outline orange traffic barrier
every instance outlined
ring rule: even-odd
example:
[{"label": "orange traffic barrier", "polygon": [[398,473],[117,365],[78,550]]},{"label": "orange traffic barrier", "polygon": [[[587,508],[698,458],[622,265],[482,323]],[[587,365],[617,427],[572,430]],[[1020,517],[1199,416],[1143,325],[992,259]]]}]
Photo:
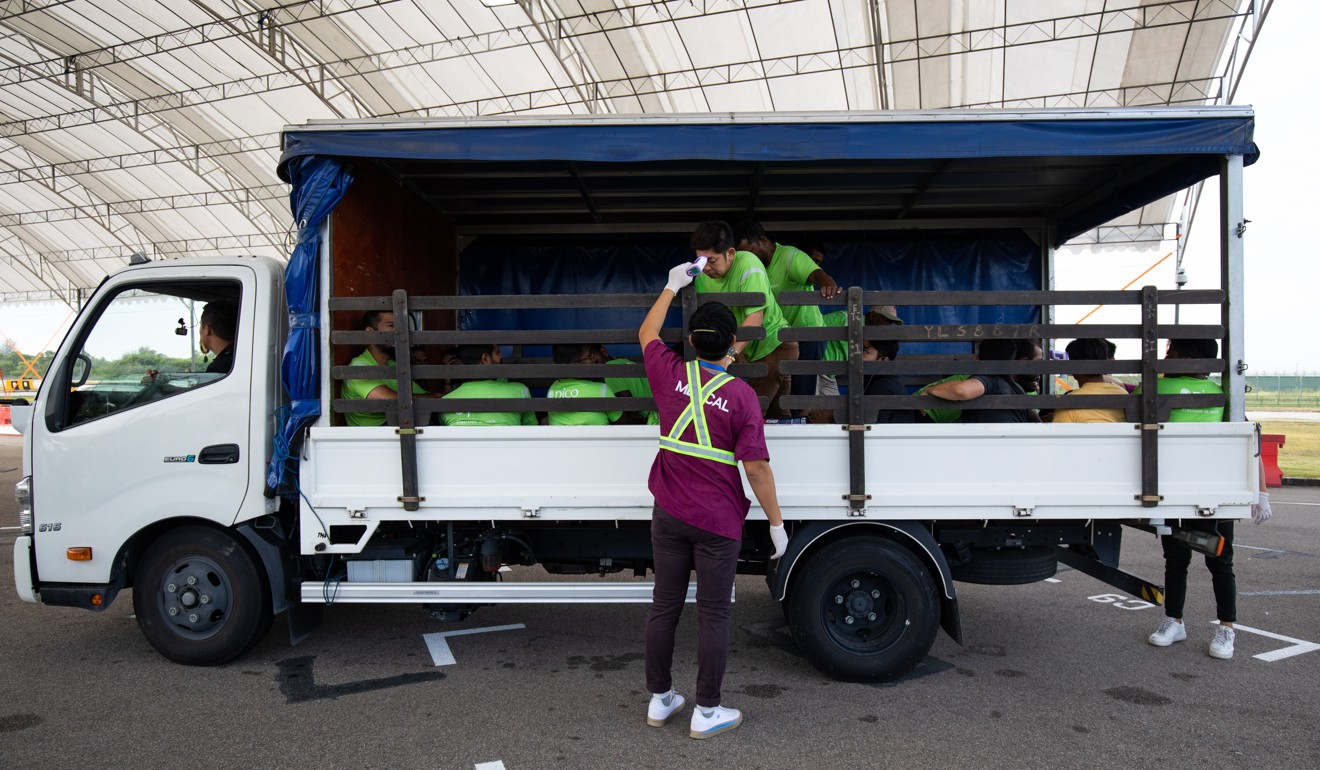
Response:
[{"label": "orange traffic barrier", "polygon": [[10,408],[8,405],[0,406],[0,426],[6,426],[11,424],[11,419]]},{"label": "orange traffic barrier", "polygon": [[1283,474],[1278,465],[1278,457],[1280,448],[1284,445],[1286,438],[1284,434],[1261,434],[1261,453],[1267,486],[1276,487],[1283,485]]}]

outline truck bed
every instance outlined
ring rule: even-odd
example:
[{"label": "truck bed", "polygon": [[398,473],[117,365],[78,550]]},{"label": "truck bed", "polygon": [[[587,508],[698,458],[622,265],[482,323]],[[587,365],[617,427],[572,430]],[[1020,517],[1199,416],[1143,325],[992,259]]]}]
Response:
[{"label": "truck bed", "polygon": [[[866,517],[883,520],[1024,520],[1246,518],[1258,485],[1255,428],[1250,423],[1169,423],[1159,433],[1159,506],[1144,509],[1136,498],[1140,491],[1140,444],[1133,423],[1061,425],[873,425],[865,435]],[[320,542],[320,525],[367,525],[358,542],[331,545],[321,552],[356,553],[381,521],[618,521],[650,519],[652,501],[646,483],[658,436],[655,426],[528,426],[524,427],[427,427],[417,440],[420,510],[407,513],[398,500],[402,487],[398,437],[390,427],[323,427],[311,429],[301,473],[304,553]],[[848,442],[838,425],[767,425],[766,434],[783,514],[786,520],[848,519]],[[764,518],[755,504],[748,518]]]}]

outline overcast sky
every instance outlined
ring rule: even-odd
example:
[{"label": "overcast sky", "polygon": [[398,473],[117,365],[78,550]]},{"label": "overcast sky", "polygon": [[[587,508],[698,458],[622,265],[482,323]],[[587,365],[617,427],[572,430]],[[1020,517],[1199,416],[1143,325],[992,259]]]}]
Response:
[{"label": "overcast sky", "polygon": [[[1261,149],[1261,160],[1245,170],[1245,213],[1250,222],[1246,236],[1246,359],[1252,374],[1304,371],[1320,372],[1320,326],[1309,306],[1320,301],[1317,291],[1314,245],[1309,225],[1320,219],[1320,154],[1309,144],[1316,132],[1311,120],[1318,113],[1310,74],[1301,69],[1310,58],[1311,32],[1320,27],[1320,3],[1275,1],[1233,102],[1252,105],[1256,112],[1256,140]],[[1057,289],[1120,289],[1174,248],[1171,242],[1140,251],[1116,251],[1094,254],[1068,248],[1058,255],[1056,275]],[[26,353],[56,347],[72,319],[71,310],[56,303],[10,303],[0,307],[0,331]],[[1208,183],[1183,258],[1190,288],[1219,288],[1217,197],[1216,186]],[[1174,288],[1174,258],[1170,258],[1136,284]],[[1102,309],[1086,322],[1137,322],[1128,310]],[[1217,309],[1185,310],[1181,320],[1200,323],[1218,323]],[[1089,308],[1061,309],[1057,322],[1077,321]],[[1136,356],[1135,341],[1120,346],[1120,357]],[[125,340],[126,350],[142,343]]]}]

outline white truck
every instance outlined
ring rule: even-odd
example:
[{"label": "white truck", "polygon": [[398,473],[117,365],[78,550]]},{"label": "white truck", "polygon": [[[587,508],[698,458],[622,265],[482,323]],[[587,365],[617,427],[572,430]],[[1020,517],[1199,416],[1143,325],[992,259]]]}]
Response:
[{"label": "white truck", "polygon": [[[1258,485],[1258,435],[1244,419],[1242,166],[1255,160],[1250,109],[1200,108],[1144,110],[665,116],[322,123],[286,128],[280,172],[291,183],[300,243],[286,266],[269,258],[189,259],[135,264],[107,278],[81,312],[59,349],[34,406],[14,408],[25,450],[14,580],[24,601],[101,610],[130,587],[140,628],[157,651],[181,664],[219,664],[244,653],[286,611],[294,643],[307,635],[328,603],[416,604],[451,622],[494,603],[649,602],[651,498],[645,482],[659,432],[652,425],[438,427],[437,412],[509,409],[508,403],[412,396],[410,382],[488,376],[489,368],[451,364],[348,366],[365,343],[392,344],[399,351],[480,342],[511,346],[499,374],[534,386],[561,375],[644,377],[641,364],[547,364],[543,346],[563,341],[628,346],[669,265],[687,258],[686,235],[697,221],[755,215],[772,231],[821,243],[847,296],[831,303],[804,291],[783,302],[843,306],[846,325],[785,332],[785,339],[847,341],[848,362],[805,360],[785,368],[856,383],[845,396],[793,396],[786,406],[834,408],[840,425],[767,424],[766,433],[791,546],[773,562],[763,514],[754,506],[746,525],[740,572],[765,575],[799,645],[821,670],[841,679],[877,681],[901,675],[923,659],[940,627],[961,640],[955,581],[1014,585],[1052,576],[1059,561],[1158,603],[1160,588],[1117,569],[1123,526],[1177,533],[1180,519],[1247,517]],[[1218,291],[1051,291],[1054,248],[1076,235],[1210,176],[1219,175],[1222,282]],[[983,397],[960,408],[1056,408],[1055,376],[1078,373],[1140,374],[1145,396],[1092,397],[1088,405],[1130,408],[1133,422],[1110,424],[868,424],[877,409],[948,407],[929,396],[865,396],[860,385],[869,374],[897,374],[915,385],[951,373],[1034,374],[1048,383],[1040,395]],[[87,385],[123,372],[122,339],[155,340],[147,307],[237,303],[234,365],[228,372],[170,371],[115,391]],[[1141,357],[1100,362],[972,360],[970,342],[995,337],[1048,340],[1077,337],[1139,338]],[[1161,338],[1219,338],[1221,357],[1178,364],[1220,376],[1225,395],[1156,396]],[[1129,304],[1131,323],[1076,326],[1055,323],[1055,306]],[[340,400],[342,379],[398,379],[398,401]],[[1169,309],[1188,302],[1218,305],[1220,324],[1167,324]],[[906,351],[894,361],[862,362],[863,340],[900,339]],[[361,330],[366,310],[389,310],[410,320],[392,334]],[[1169,408],[1223,406],[1223,422],[1167,422]],[[584,579],[502,580],[503,565],[531,565]],[[864,307],[898,305],[907,325],[863,326]],[[676,342],[696,298],[686,289],[665,339]],[[386,425],[352,428],[343,419],[348,412],[385,412]],[[629,411],[651,401],[633,396],[607,402]],[[545,413],[551,400],[535,397],[516,408]]]}]

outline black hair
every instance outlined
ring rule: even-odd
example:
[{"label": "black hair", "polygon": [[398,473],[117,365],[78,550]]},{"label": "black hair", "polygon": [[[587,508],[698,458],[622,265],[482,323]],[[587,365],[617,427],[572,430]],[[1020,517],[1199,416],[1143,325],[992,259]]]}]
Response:
[{"label": "black hair", "polygon": [[1095,338],[1084,339],[1080,338],[1074,340],[1067,345],[1065,349],[1070,360],[1083,360],[1088,361],[1109,360],[1108,348],[1111,343],[1107,340]]},{"label": "black hair", "polygon": [[1117,350],[1117,344],[1110,340],[1104,339],[1103,341],[1106,347],[1107,355],[1108,360],[1116,358]]},{"label": "black hair", "polygon": [[699,306],[693,313],[688,322],[693,345],[699,357],[709,360],[720,360],[732,344],[737,327],[737,321],[732,311],[722,303],[715,301],[709,301]]},{"label": "black hair", "polygon": [[555,364],[568,364],[575,363],[591,352],[598,350],[603,346],[597,343],[560,343],[554,345],[552,351],[552,359]]},{"label": "black hair", "polygon": [[872,340],[866,343],[875,348],[881,357],[892,361],[896,358],[900,347],[899,340]]},{"label": "black hair", "polygon": [[1015,360],[1017,353],[1017,344],[1014,339],[993,338],[981,340],[977,348],[977,357],[981,360],[999,360],[1006,361]]},{"label": "black hair", "polygon": [[489,354],[496,350],[497,346],[493,344],[466,344],[458,346],[456,353],[462,364],[469,365],[477,365],[481,364],[483,355]]},{"label": "black hair", "polygon": [[375,329],[382,315],[386,313],[392,313],[392,311],[378,310],[368,310],[363,314],[362,325],[364,329],[367,328]]},{"label": "black hair", "polygon": [[719,220],[712,220],[699,224],[690,238],[690,249],[704,251],[725,252],[734,247],[733,233],[730,227],[726,222]]},{"label": "black hair", "polygon": [[209,303],[203,308],[200,318],[201,325],[209,325],[214,333],[222,339],[230,343],[235,339],[238,313],[238,303],[228,300],[217,300]]},{"label": "black hair", "polygon": [[1033,360],[1035,351],[1038,347],[1043,351],[1043,346],[1040,340],[1029,338],[1015,339],[1016,351],[1016,358],[1019,360]]},{"label": "black hair", "polygon": [[751,220],[746,220],[738,224],[734,232],[734,243],[737,244],[746,241],[750,242],[762,237],[768,237],[764,228],[759,222]]},{"label": "black hair", "polygon": [[1218,355],[1218,342],[1213,339],[1170,339],[1168,345],[1169,353],[1176,353],[1176,357],[1192,359],[1215,359]]}]

